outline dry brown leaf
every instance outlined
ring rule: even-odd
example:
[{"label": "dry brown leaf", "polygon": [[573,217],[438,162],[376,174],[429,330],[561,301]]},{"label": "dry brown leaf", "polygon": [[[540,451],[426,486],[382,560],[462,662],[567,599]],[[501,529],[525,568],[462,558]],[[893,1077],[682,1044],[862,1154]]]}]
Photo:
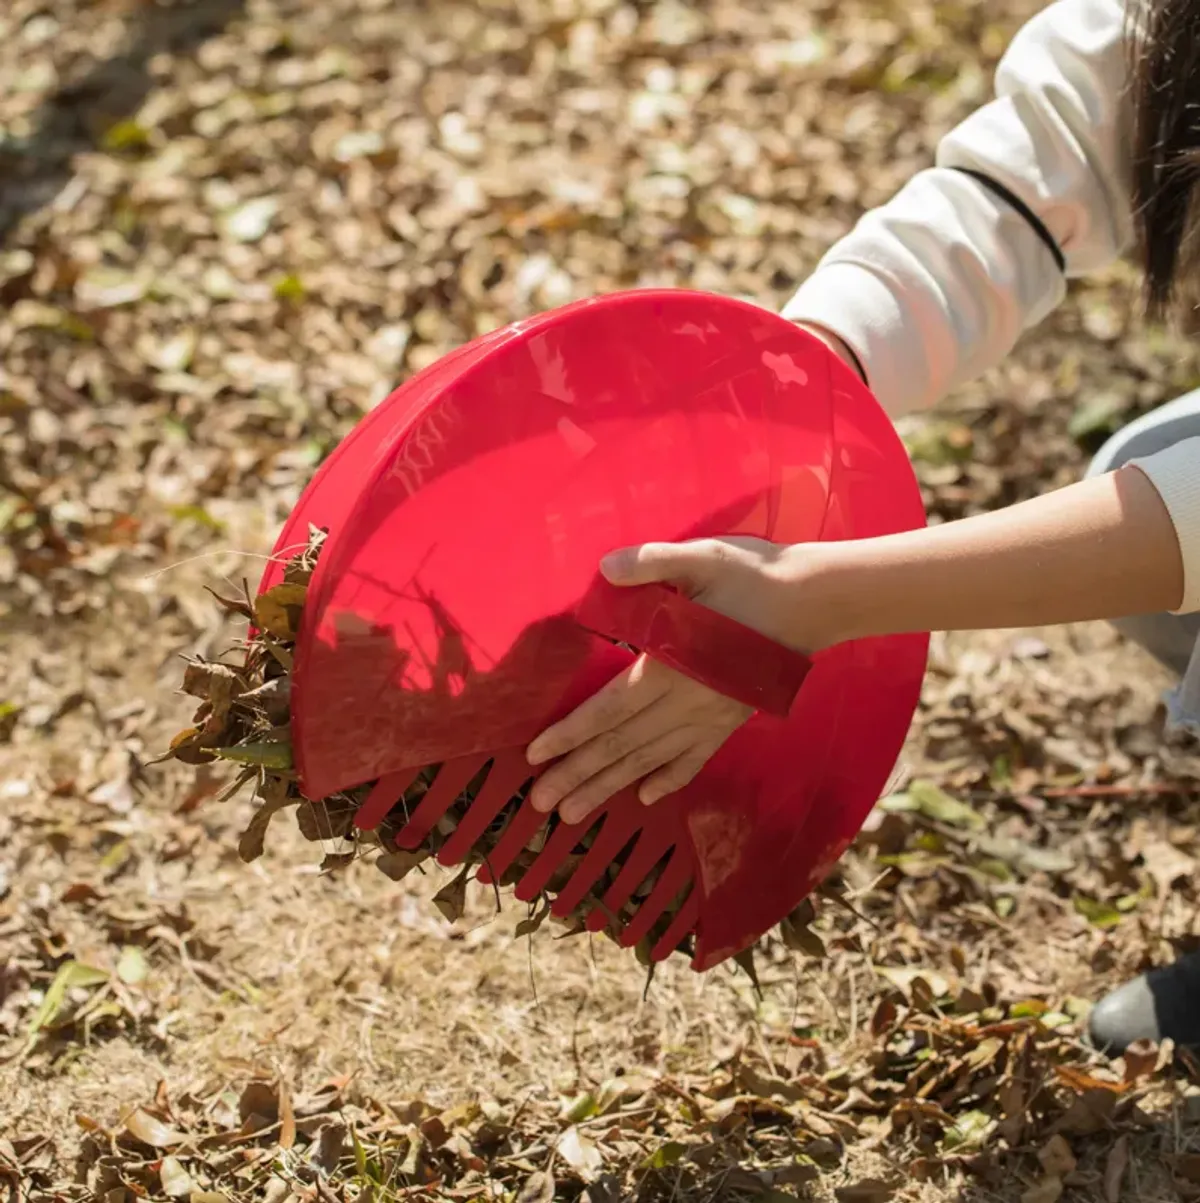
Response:
[{"label": "dry brown leaf", "polygon": [[517,1194],[515,1203],[554,1203],[555,1193],[555,1180],[552,1174],[548,1172],[535,1172],[528,1177]]},{"label": "dry brown leaf", "polygon": [[1124,1181],[1130,1162],[1129,1137],[1123,1134],[1117,1138],[1106,1159],[1103,1183],[1106,1203],[1121,1203]]},{"label": "dry brown leaf", "polygon": [[243,600],[226,597],[216,591],[209,586],[204,587],[227,613],[247,621],[252,621],[254,617],[251,607]]},{"label": "dry brown leaf", "polygon": [[888,1179],[868,1178],[849,1186],[837,1188],[835,1194],[839,1203],[887,1203],[898,1190],[903,1180],[896,1178]]},{"label": "dry brown leaf", "polygon": [[277,1092],[279,1121],[280,1125],[279,1144],[282,1149],[289,1150],[295,1146],[297,1132],[296,1123],[291,1094],[288,1084],[285,1080],[281,1079],[278,1084]]},{"label": "dry brown leaf", "polygon": [[280,1105],[277,1087],[265,1081],[256,1081],[248,1084],[241,1093],[238,1106],[240,1119],[244,1124],[253,1120],[257,1121],[257,1126],[264,1127],[275,1124],[280,1119]]},{"label": "dry brown leaf", "polygon": [[340,1160],[345,1146],[349,1130],[346,1124],[340,1121],[334,1121],[321,1126],[314,1142],[315,1150],[310,1156],[313,1162],[327,1174],[332,1173]]},{"label": "dry brown leaf", "polygon": [[125,1131],[144,1144],[156,1149],[168,1149],[179,1145],[183,1138],[179,1132],[168,1124],[138,1107],[125,1120],[123,1126]]},{"label": "dry brown leaf", "polygon": [[405,850],[397,850],[380,855],[375,862],[377,868],[393,881],[398,882],[403,880],[416,868],[429,859],[430,853],[426,850],[411,851]]},{"label": "dry brown leaf", "polygon": [[467,885],[472,871],[468,865],[434,895],[433,901],[449,923],[457,922],[465,913]]},{"label": "dry brown leaf", "polygon": [[1038,1152],[1038,1159],[1044,1172],[1051,1177],[1064,1178],[1075,1170],[1077,1161],[1069,1144],[1061,1134],[1055,1134]]},{"label": "dry brown leaf", "polygon": [[1119,1095],[1107,1089],[1092,1089],[1078,1096],[1073,1100],[1065,1114],[1054,1125],[1055,1131],[1082,1136],[1090,1135],[1106,1129]]},{"label": "dry brown leaf", "polygon": [[549,916],[551,905],[548,899],[544,899],[540,906],[536,906],[531,914],[517,924],[513,934],[515,938],[531,935],[538,930]]},{"label": "dry brown leaf", "polygon": [[275,638],[287,642],[294,641],[298,633],[300,620],[307,592],[307,586],[293,583],[282,583],[257,596],[254,603],[255,624]]},{"label": "dry brown leaf", "polygon": [[170,742],[168,755],[183,763],[199,766],[213,763],[217,758],[214,753],[206,750],[200,745],[204,735],[200,728],[193,726],[180,731]]},{"label": "dry brown leaf", "polygon": [[877,1005],[872,1015],[870,1029],[873,1035],[878,1037],[889,1031],[896,1022],[899,1012],[895,1000],[890,996],[884,996]]},{"label": "dry brown leaf", "polygon": [[1179,882],[1193,877],[1197,870],[1197,859],[1165,840],[1148,840],[1141,850],[1146,868],[1156,883],[1160,896],[1166,897]]},{"label": "dry brown leaf", "polygon": [[265,838],[272,818],[283,809],[299,800],[289,796],[286,782],[279,778],[269,778],[266,792],[260,805],[239,840],[238,849],[240,858],[247,863],[257,859],[263,855],[265,848]]},{"label": "dry brown leaf", "polygon": [[1061,1179],[1054,1177],[1048,1177],[1022,1193],[1021,1198],[1021,1203],[1057,1203],[1064,1191],[1064,1185]]},{"label": "dry brown leaf", "polygon": [[1160,1050],[1157,1045],[1147,1039],[1130,1045],[1123,1054],[1124,1074],[1124,1083],[1132,1083],[1153,1074],[1157,1070]]}]

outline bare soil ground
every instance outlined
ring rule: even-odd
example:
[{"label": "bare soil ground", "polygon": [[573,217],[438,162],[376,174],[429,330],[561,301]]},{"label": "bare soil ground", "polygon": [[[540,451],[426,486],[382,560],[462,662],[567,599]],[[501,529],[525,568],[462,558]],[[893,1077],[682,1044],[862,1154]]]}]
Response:
[{"label": "bare soil ground", "polygon": [[[938,135],[987,95],[991,67],[1031,0],[738,2],[222,0],[162,7],[133,0],[10,0],[0,15],[0,716],[0,1182],[13,1199],[522,1199],[1118,1200],[1194,1198],[1200,1190],[1200,1085],[1193,1066],[1150,1048],[1109,1065],[1079,1040],[1088,1001],[1127,975],[1198,944],[1196,754],[1161,737],[1161,672],[1105,628],[939,639],[908,758],[910,792],[882,807],[837,874],[855,909],[823,908],[824,958],[771,957],[759,999],[743,976],[667,965],[647,988],[635,960],[606,944],[514,939],[515,908],[498,915],[484,891],[452,930],[429,904],[431,877],[395,886],[367,867],[322,877],[311,846],[287,836],[250,868],[235,853],[247,802],[214,803],[224,776],[146,766],[189,712],[177,690],[181,652],[216,653],[231,640],[201,586],[255,580],[274,533],[319,458],[393,384],[463,340],[542,307],[621,286],[683,284],[778,304],[854,217],[928,162]],[[1001,369],[907,432],[935,518],[987,509],[1073,479],[1108,431],[1198,383],[1196,355],[1182,338],[1137,323],[1133,275],[1123,265],[1085,286]]]}]

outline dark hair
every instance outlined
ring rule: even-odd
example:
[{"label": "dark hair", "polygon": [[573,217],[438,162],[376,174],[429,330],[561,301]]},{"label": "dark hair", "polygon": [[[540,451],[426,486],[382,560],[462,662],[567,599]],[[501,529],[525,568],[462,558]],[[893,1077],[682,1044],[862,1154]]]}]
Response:
[{"label": "dark hair", "polygon": [[1145,296],[1150,316],[1162,316],[1185,291],[1195,291],[1195,284],[1184,279],[1187,269],[1197,264],[1193,207],[1200,175],[1200,0],[1127,0],[1131,57],[1130,92],[1133,110],[1133,211],[1145,278]]}]

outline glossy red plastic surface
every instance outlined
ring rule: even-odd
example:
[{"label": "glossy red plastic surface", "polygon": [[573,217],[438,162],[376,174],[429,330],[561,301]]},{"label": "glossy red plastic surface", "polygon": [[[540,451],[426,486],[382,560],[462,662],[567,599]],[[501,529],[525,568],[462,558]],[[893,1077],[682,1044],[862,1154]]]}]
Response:
[{"label": "glossy red plastic surface", "polygon": [[806,655],[774,643],[770,638],[692,600],[664,585],[655,584],[635,589],[616,587],[598,578],[575,610],[575,620],[586,630],[637,648],[671,667],[752,708],[785,719],[812,665]]},{"label": "glossy red plastic surface", "polygon": [[[855,376],[818,341],[771,313],[743,303],[692,292],[644,291],[583,302],[478,339],[411,380],[361,423],[321,468],[278,542],[281,549],[301,544],[309,521],[331,529],[311,591],[295,667],[293,737],[303,790],[315,798],[377,779],[358,822],[377,825],[423,765],[444,764],[400,838],[415,846],[483,765],[492,762],[487,781],[440,859],[456,864],[528,777],[523,746],[627,664],[632,654],[611,640],[655,650],[692,675],[756,699],[759,709],[688,788],[648,809],[628,790],[603,808],[595,841],[555,905],[560,914],[572,909],[619,850],[638,840],[604,902],[611,914],[660,865],[657,883],[621,936],[634,944],[689,883],[688,899],[652,954],[664,958],[689,931],[696,935],[695,968],[704,970],[747,946],[798,904],[843,853],[887,782],[918,700],[928,640],[915,636],[853,642],[804,660],[682,600],[608,598],[595,570],[603,553],[636,542],[741,533],[785,543],[861,537],[918,526],[924,519],[919,490],[891,424]],[[518,897],[533,897],[577,842],[582,830],[559,826],[517,888]],[[498,875],[545,821],[525,805],[488,858]],[[589,925],[607,922],[598,907]]]}]

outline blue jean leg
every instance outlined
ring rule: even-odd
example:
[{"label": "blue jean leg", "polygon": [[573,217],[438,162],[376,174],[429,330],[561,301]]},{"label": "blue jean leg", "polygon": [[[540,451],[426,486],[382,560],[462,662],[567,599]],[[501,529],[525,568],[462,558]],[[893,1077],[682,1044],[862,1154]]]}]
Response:
[{"label": "blue jean leg", "polygon": [[[1200,390],[1196,390],[1153,411],[1120,430],[1107,441],[1092,461],[1087,474],[1091,477],[1115,470],[1131,460],[1158,452],[1186,438],[1200,436]],[[1141,646],[1178,677],[1184,674],[1200,634],[1200,613],[1181,616],[1164,613],[1117,620],[1113,625],[1125,636]]]}]

